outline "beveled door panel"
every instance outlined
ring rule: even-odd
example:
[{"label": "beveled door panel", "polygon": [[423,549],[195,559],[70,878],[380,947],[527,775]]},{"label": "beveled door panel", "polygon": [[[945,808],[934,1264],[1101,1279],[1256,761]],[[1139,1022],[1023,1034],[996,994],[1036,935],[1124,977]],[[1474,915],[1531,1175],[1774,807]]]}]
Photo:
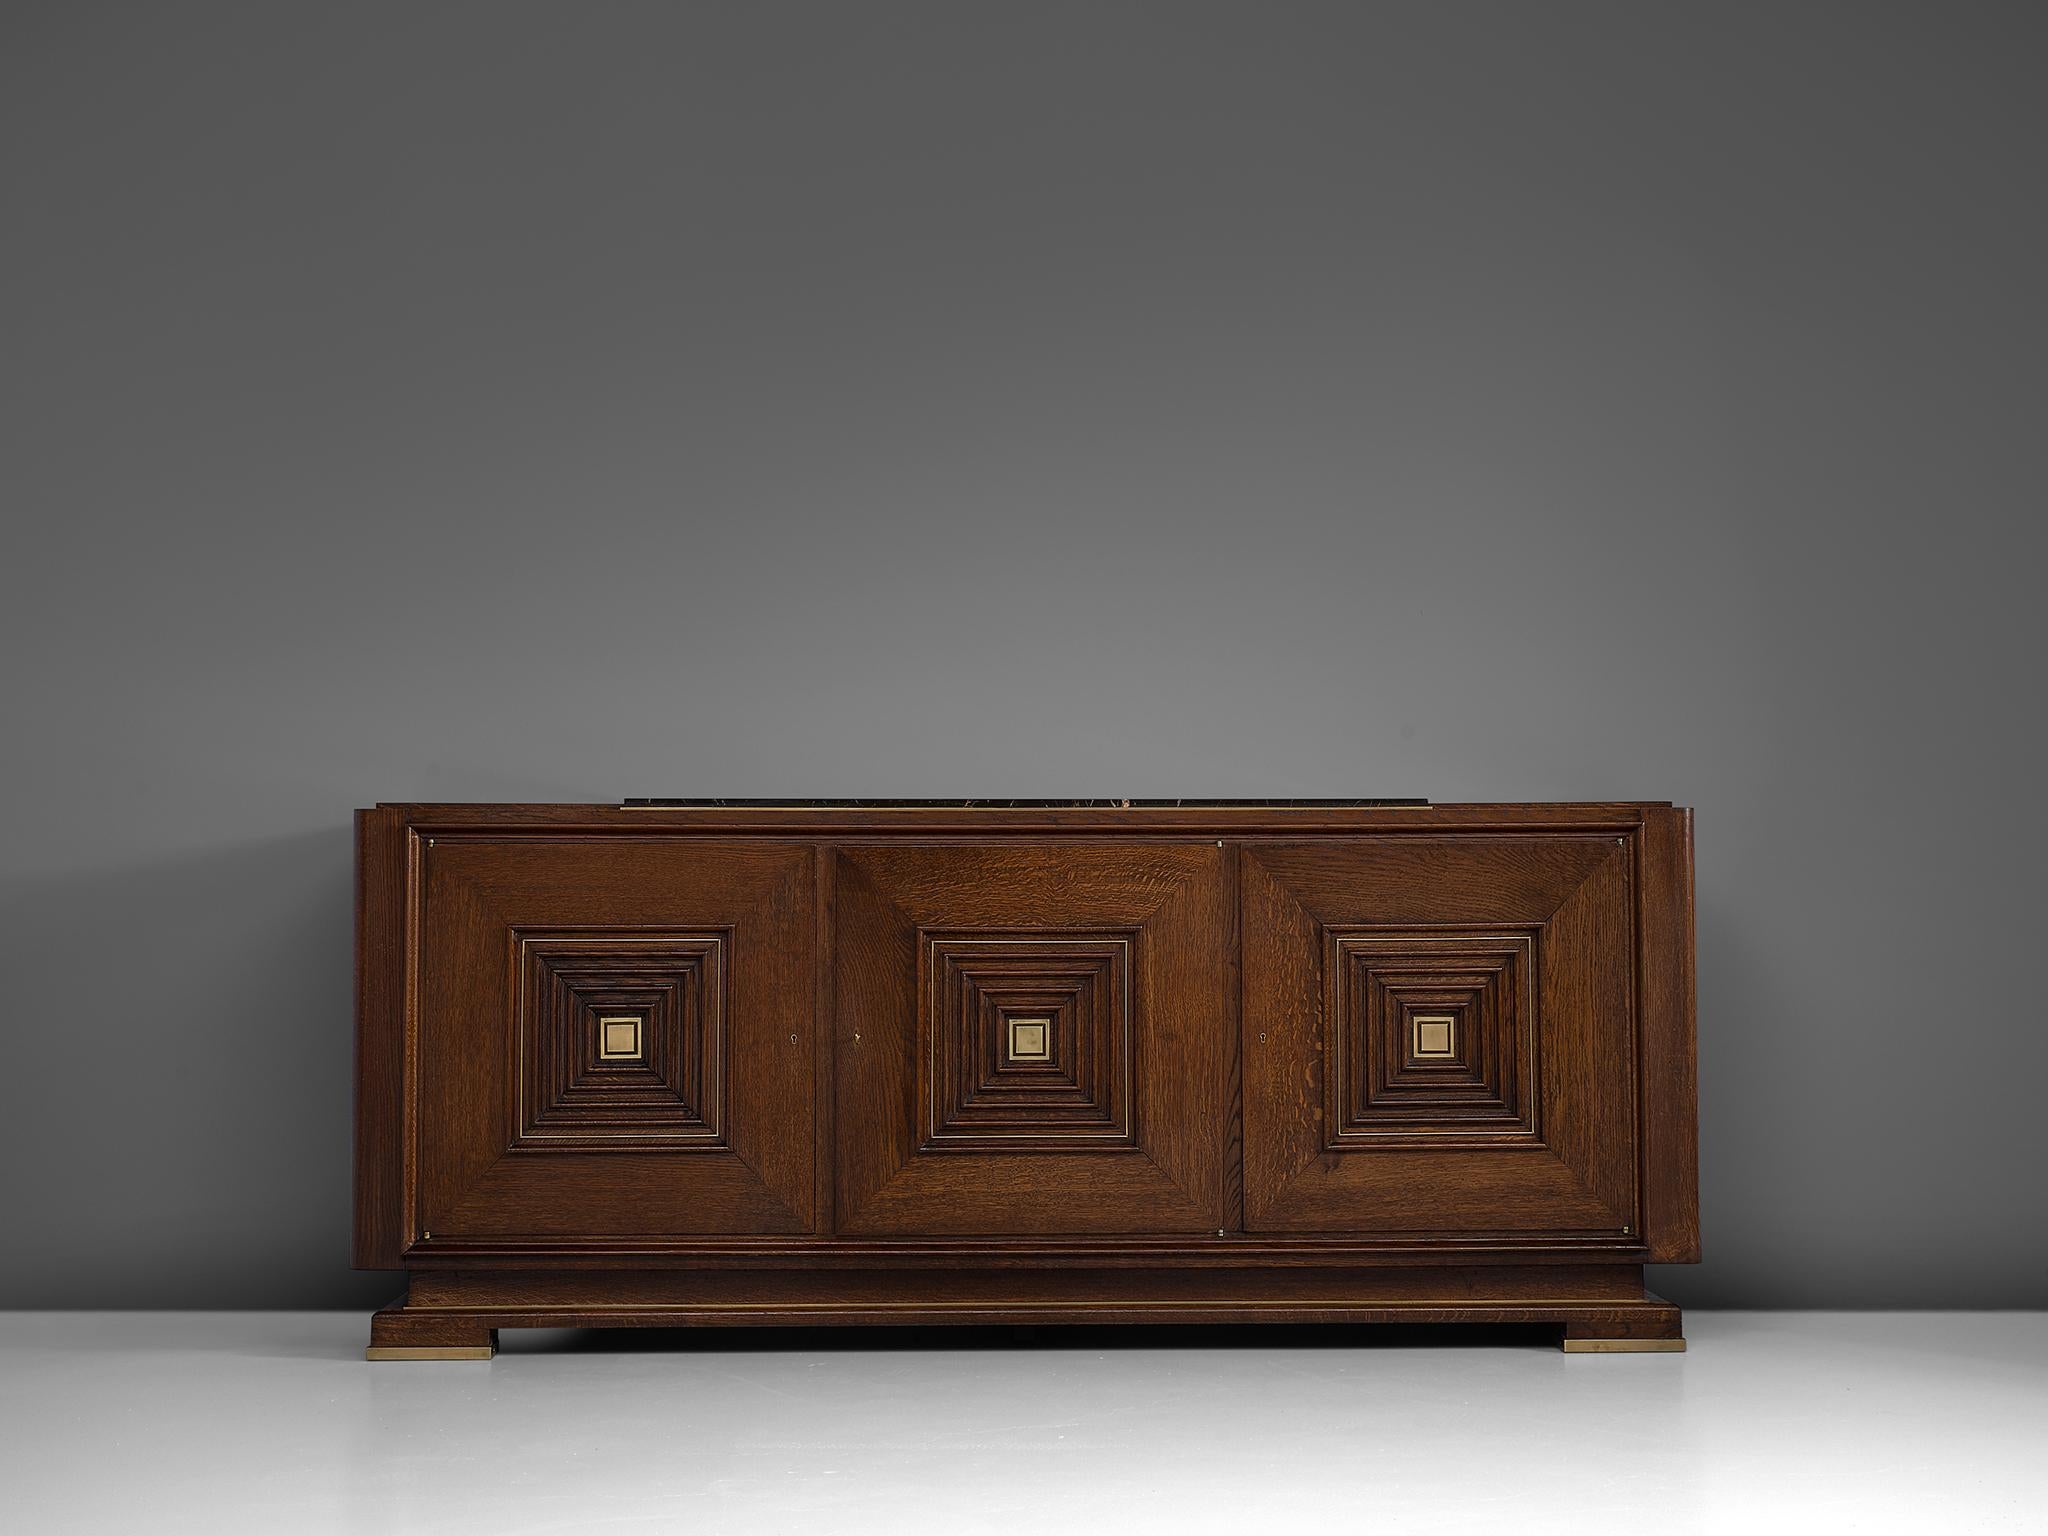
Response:
[{"label": "beveled door panel", "polygon": [[1229,914],[1222,850],[1212,842],[851,847],[836,854],[834,885],[837,1094],[837,1226],[843,1233],[920,1235],[1210,1231],[1220,1224],[1232,1003]]},{"label": "beveled door panel", "polygon": [[1389,837],[1246,846],[1241,876],[1244,1006],[1246,1226],[1248,1230],[1514,1236],[1628,1237],[1637,1226],[1634,918],[1629,839],[1610,835]]},{"label": "beveled door panel", "polygon": [[614,1237],[806,1232],[815,1222],[814,872],[808,848],[670,839],[439,839],[424,851],[419,981],[420,1228],[437,1238]]}]

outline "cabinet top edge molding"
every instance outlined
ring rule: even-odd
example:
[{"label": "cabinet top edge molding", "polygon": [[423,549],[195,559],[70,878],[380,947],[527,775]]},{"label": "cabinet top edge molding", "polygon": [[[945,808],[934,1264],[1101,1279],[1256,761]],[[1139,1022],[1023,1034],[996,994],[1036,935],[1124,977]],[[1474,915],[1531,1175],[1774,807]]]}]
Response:
[{"label": "cabinet top edge molding", "polygon": [[716,829],[815,833],[831,831],[942,832],[968,830],[1271,833],[1359,830],[1606,828],[1639,826],[1651,813],[1681,811],[1669,801],[1431,804],[1426,802],[1241,800],[1237,801],[716,801],[560,804],[528,803],[382,802],[366,813],[394,817],[409,825],[442,829],[536,829],[632,832]]}]

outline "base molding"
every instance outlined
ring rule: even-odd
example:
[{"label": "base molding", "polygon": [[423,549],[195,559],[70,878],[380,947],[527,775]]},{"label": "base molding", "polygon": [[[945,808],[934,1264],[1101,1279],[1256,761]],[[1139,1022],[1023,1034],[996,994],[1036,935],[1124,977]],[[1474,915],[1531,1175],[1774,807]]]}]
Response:
[{"label": "base molding", "polygon": [[1640,1265],[1138,1270],[899,1270],[413,1271],[406,1297],[373,1317],[370,1359],[489,1359],[500,1328],[764,1326],[1224,1323],[1554,1324],[1562,1330],[1567,1353],[1672,1352],[1683,1348],[1681,1311],[1644,1289]]}]

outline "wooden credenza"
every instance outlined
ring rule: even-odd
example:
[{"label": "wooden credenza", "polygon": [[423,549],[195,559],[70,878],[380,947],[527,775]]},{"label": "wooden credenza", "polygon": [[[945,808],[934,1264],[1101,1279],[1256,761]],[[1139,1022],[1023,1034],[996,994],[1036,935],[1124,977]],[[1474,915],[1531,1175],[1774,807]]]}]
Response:
[{"label": "wooden credenza", "polygon": [[1697,1260],[1691,813],[1665,804],[988,803],[804,805],[656,802],[609,806],[387,805],[358,813],[355,1264],[407,1272],[407,1295],[372,1321],[372,1358],[488,1357],[500,1327],[858,1322],[1455,1321],[1556,1324],[1569,1350],[1682,1349],[1679,1311],[1644,1289],[1642,1265]]}]

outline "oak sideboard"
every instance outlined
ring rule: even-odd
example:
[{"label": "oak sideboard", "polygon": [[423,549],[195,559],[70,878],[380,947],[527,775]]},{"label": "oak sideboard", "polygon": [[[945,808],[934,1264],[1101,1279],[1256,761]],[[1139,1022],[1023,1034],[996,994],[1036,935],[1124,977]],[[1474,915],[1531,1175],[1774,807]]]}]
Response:
[{"label": "oak sideboard", "polygon": [[1432,805],[1416,802],[641,802],[601,805],[392,804],[357,812],[355,1265],[405,1272],[406,1294],[372,1320],[371,1358],[488,1358],[504,1327],[740,1324],[1294,1321],[1542,1323],[1571,1351],[1681,1350],[1680,1312],[1645,1289],[1643,1265],[1698,1260],[1691,812],[1662,803]]}]

